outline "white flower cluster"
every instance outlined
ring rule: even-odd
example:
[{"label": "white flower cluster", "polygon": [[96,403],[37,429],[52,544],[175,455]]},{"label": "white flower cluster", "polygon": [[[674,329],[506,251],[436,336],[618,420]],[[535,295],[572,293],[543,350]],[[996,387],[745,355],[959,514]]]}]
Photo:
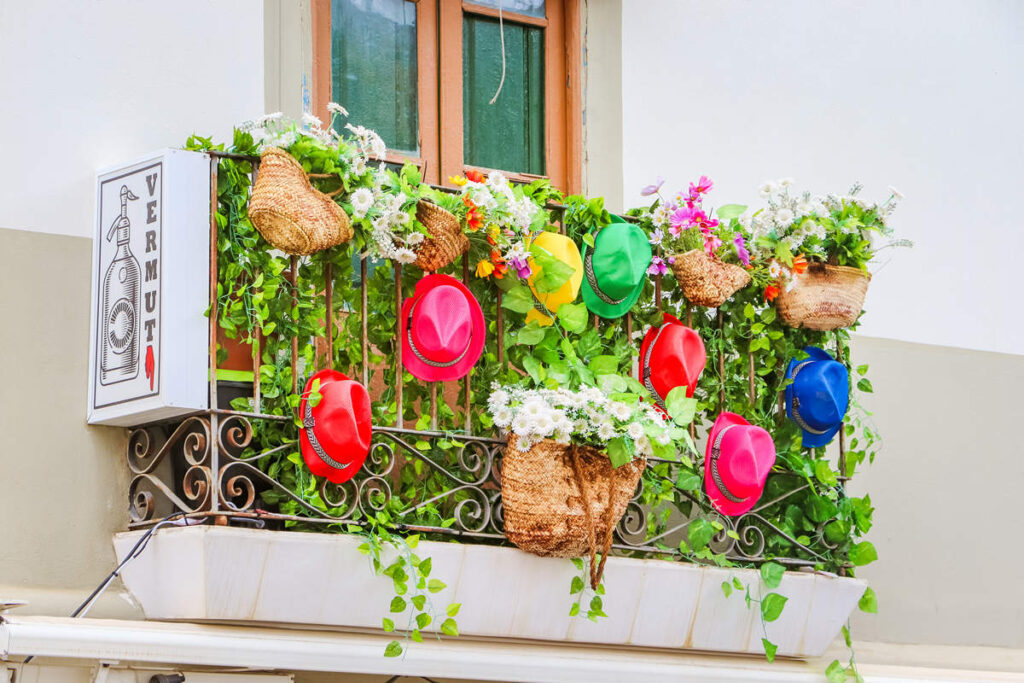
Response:
[{"label": "white flower cluster", "polygon": [[517,191],[502,173],[494,170],[483,183],[467,180],[463,188],[463,193],[468,195],[471,201],[483,211],[487,224],[496,226],[501,229],[523,232],[529,231],[540,208],[530,198]]},{"label": "white flower cluster", "polygon": [[518,449],[525,451],[544,439],[552,439],[560,443],[577,443],[603,446],[613,439],[622,438],[633,444],[635,455],[646,457],[653,455],[652,439],[661,446],[671,443],[670,425],[651,404],[628,403],[611,398],[595,387],[584,387],[577,391],[565,389],[526,389],[518,387],[503,388],[495,383],[488,399],[488,411],[497,426],[506,432],[516,435]]},{"label": "white flower cluster", "polygon": [[370,254],[377,258],[394,260],[404,265],[412,263],[418,258],[413,247],[422,242],[425,236],[417,231],[408,231],[412,224],[407,205],[409,198],[402,192],[391,194],[378,189],[373,198],[372,207],[376,216],[371,221],[372,230],[370,243],[366,244]]}]

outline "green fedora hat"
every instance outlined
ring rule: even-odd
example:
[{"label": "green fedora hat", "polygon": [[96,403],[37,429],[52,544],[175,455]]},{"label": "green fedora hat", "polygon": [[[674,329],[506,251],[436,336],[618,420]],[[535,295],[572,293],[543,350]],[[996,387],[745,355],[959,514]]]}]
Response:
[{"label": "green fedora hat", "polygon": [[584,243],[582,253],[584,265],[583,298],[589,310],[603,318],[614,319],[625,315],[637,301],[645,283],[646,273],[652,258],[652,250],[646,234],[637,226],[626,222],[623,218],[613,215],[611,224],[594,232],[594,247],[590,248]]}]

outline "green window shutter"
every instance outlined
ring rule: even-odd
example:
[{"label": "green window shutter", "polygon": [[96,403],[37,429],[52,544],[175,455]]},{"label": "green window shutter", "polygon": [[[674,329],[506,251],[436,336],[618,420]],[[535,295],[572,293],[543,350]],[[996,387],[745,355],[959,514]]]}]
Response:
[{"label": "green window shutter", "polygon": [[348,110],[350,116],[336,124],[340,129],[349,122],[377,130],[389,148],[413,154],[419,154],[418,129],[416,3],[408,0],[331,0],[331,18],[332,98]]},{"label": "green window shutter", "polygon": [[500,95],[493,105],[489,104],[501,82],[502,64],[501,37],[498,20],[466,13],[463,20],[463,50],[464,162],[470,165],[543,175],[545,170],[544,110],[544,28],[504,22],[506,74]]}]

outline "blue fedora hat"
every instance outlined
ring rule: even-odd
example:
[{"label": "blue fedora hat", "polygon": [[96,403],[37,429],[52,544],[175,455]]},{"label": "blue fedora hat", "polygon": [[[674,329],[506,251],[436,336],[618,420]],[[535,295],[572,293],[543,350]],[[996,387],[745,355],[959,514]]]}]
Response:
[{"label": "blue fedora hat", "polygon": [[828,353],[818,347],[806,347],[804,351],[810,356],[801,360],[791,360],[787,368],[786,378],[794,380],[785,388],[786,410],[787,416],[802,428],[802,446],[809,448],[823,447],[829,444],[842,425],[849,404],[849,375],[846,367],[832,358]]}]

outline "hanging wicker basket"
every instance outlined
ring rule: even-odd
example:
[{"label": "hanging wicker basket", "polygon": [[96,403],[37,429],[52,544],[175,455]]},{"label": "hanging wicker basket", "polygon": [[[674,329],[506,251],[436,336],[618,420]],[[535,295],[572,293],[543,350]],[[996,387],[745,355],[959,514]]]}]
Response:
[{"label": "hanging wicker basket", "polygon": [[857,268],[816,263],[811,263],[805,272],[798,276],[792,288],[779,294],[776,301],[779,318],[788,326],[823,331],[838,329],[850,326],[856,321],[862,310],[871,276]]},{"label": "hanging wicker basket", "polygon": [[417,220],[425,226],[430,236],[417,246],[417,258],[414,264],[425,272],[434,272],[449,265],[459,256],[468,251],[470,244],[462,229],[460,222],[454,214],[437,205],[425,200],[420,200],[417,205]]},{"label": "hanging wicker basket", "polygon": [[[557,443],[552,440],[541,441],[525,452],[518,449],[516,436],[510,434],[501,469],[502,500],[505,536],[520,549],[537,555],[559,557],[580,557],[590,552],[592,586],[598,585],[613,533],[635,491],[646,460],[636,460],[615,469],[606,455],[594,448]],[[602,555],[601,566],[595,566],[593,559],[598,550]]]},{"label": "hanging wicker basket", "polygon": [[687,300],[696,305],[708,307],[718,307],[738,290],[749,284],[751,278],[748,272],[741,266],[722,262],[718,257],[708,254],[701,249],[695,249],[674,256],[673,272],[682,289]]},{"label": "hanging wicker basket", "polygon": [[267,242],[285,253],[296,255],[308,255],[347,242],[353,233],[349,218],[342,208],[328,196],[313,187],[301,166],[290,154],[279,148],[268,148],[261,154],[261,161],[249,205],[250,220]]}]

